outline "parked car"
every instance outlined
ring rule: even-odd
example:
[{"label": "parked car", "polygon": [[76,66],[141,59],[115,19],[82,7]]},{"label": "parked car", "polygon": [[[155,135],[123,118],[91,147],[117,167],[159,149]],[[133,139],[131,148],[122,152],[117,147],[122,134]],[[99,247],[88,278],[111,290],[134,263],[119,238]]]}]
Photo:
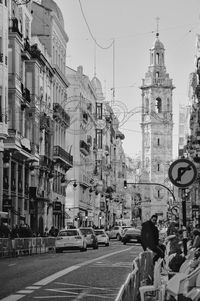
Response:
[{"label": "parked car", "polygon": [[141,230],[140,228],[130,227],[132,228],[127,228],[123,234],[122,239],[121,237],[121,241],[122,241],[124,245],[128,242],[131,242],[133,240],[137,240],[137,242],[141,242]]},{"label": "parked car", "polygon": [[105,246],[109,246],[109,238],[104,229],[96,229],[98,230],[94,230],[95,234],[96,234],[98,243],[100,246],[100,244],[104,244]]},{"label": "parked car", "polygon": [[122,234],[123,234],[123,230],[127,228],[131,228],[128,226],[115,226],[110,230],[109,234],[109,238],[116,238],[117,240],[121,240]]},{"label": "parked car", "polygon": [[94,229],[90,227],[81,227],[79,228],[83,236],[84,235],[85,237],[87,242],[87,246],[90,247],[92,247],[94,249],[98,249],[98,243],[97,238],[95,234]]},{"label": "parked car", "polygon": [[58,234],[56,238],[56,244],[55,242],[56,249],[56,253],[64,251],[62,250],[74,249],[78,249],[81,251],[86,251],[87,249],[87,243],[86,239],[79,229],[64,229],[66,230],[61,230]]}]

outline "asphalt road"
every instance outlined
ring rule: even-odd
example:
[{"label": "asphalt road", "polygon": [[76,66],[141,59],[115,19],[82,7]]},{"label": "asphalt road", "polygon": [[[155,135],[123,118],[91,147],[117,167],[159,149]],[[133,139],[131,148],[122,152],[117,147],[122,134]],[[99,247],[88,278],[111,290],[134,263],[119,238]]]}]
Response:
[{"label": "asphalt road", "polygon": [[121,286],[125,281],[132,268],[132,261],[142,250],[140,244],[136,243],[128,243],[124,245],[119,241],[111,240],[109,247],[100,246],[98,250],[88,248],[87,252],[73,251],[68,251],[61,253],[55,253],[27,256],[0,260],[0,300],[6,301],[27,300],[67,300],[108,301],[115,300]]}]

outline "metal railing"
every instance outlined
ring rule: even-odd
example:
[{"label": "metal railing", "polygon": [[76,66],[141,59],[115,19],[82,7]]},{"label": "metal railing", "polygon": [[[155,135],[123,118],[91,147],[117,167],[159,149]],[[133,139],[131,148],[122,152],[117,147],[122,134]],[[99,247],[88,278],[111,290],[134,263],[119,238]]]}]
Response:
[{"label": "metal railing", "polygon": [[51,251],[55,251],[55,237],[32,237],[30,238],[17,238],[13,239],[5,238],[0,238],[0,258],[11,257],[27,255],[38,254],[47,253]]},{"label": "metal railing", "polygon": [[119,292],[115,300],[116,301],[140,301],[140,296],[139,287],[142,285],[146,285],[151,284],[153,277],[153,253],[150,251],[146,251],[141,253],[140,253],[138,257],[133,261],[133,271],[130,273],[128,275],[125,282],[121,287]]}]

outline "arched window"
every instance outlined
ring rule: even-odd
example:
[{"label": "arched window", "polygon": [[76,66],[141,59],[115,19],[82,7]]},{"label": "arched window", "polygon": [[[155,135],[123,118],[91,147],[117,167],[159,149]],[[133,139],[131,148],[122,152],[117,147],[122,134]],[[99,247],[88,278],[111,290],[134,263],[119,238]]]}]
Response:
[{"label": "arched window", "polygon": [[157,144],[159,147],[160,143],[160,138],[158,138],[157,140]]},{"label": "arched window", "polygon": [[167,102],[167,112],[171,111],[170,110],[170,101],[168,97]]},{"label": "arched window", "polygon": [[160,78],[159,77],[159,72],[156,72],[156,79]]},{"label": "arched window", "polygon": [[151,55],[151,64],[153,64],[153,52]]},{"label": "arched window", "polygon": [[159,64],[159,53],[156,53],[156,64]]},{"label": "arched window", "polygon": [[156,113],[161,113],[162,111],[162,100],[158,97],[157,99],[156,97],[155,109]]},{"label": "arched window", "polygon": [[149,100],[147,97],[145,100],[145,113],[149,113]]},{"label": "arched window", "polygon": [[157,171],[160,171],[160,164],[158,162],[157,167]]}]

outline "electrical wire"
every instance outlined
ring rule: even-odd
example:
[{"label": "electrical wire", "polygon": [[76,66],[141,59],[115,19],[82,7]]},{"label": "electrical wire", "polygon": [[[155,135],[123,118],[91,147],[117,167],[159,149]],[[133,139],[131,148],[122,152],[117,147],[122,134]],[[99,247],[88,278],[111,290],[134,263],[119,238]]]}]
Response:
[{"label": "electrical wire", "polygon": [[98,47],[104,50],[108,49],[112,47],[114,43],[114,40],[106,47],[101,46],[96,40],[96,39],[93,34],[86,19],[84,12],[82,7],[81,0],[79,0],[79,3],[81,11],[83,17],[89,32],[91,37],[95,43]]}]

